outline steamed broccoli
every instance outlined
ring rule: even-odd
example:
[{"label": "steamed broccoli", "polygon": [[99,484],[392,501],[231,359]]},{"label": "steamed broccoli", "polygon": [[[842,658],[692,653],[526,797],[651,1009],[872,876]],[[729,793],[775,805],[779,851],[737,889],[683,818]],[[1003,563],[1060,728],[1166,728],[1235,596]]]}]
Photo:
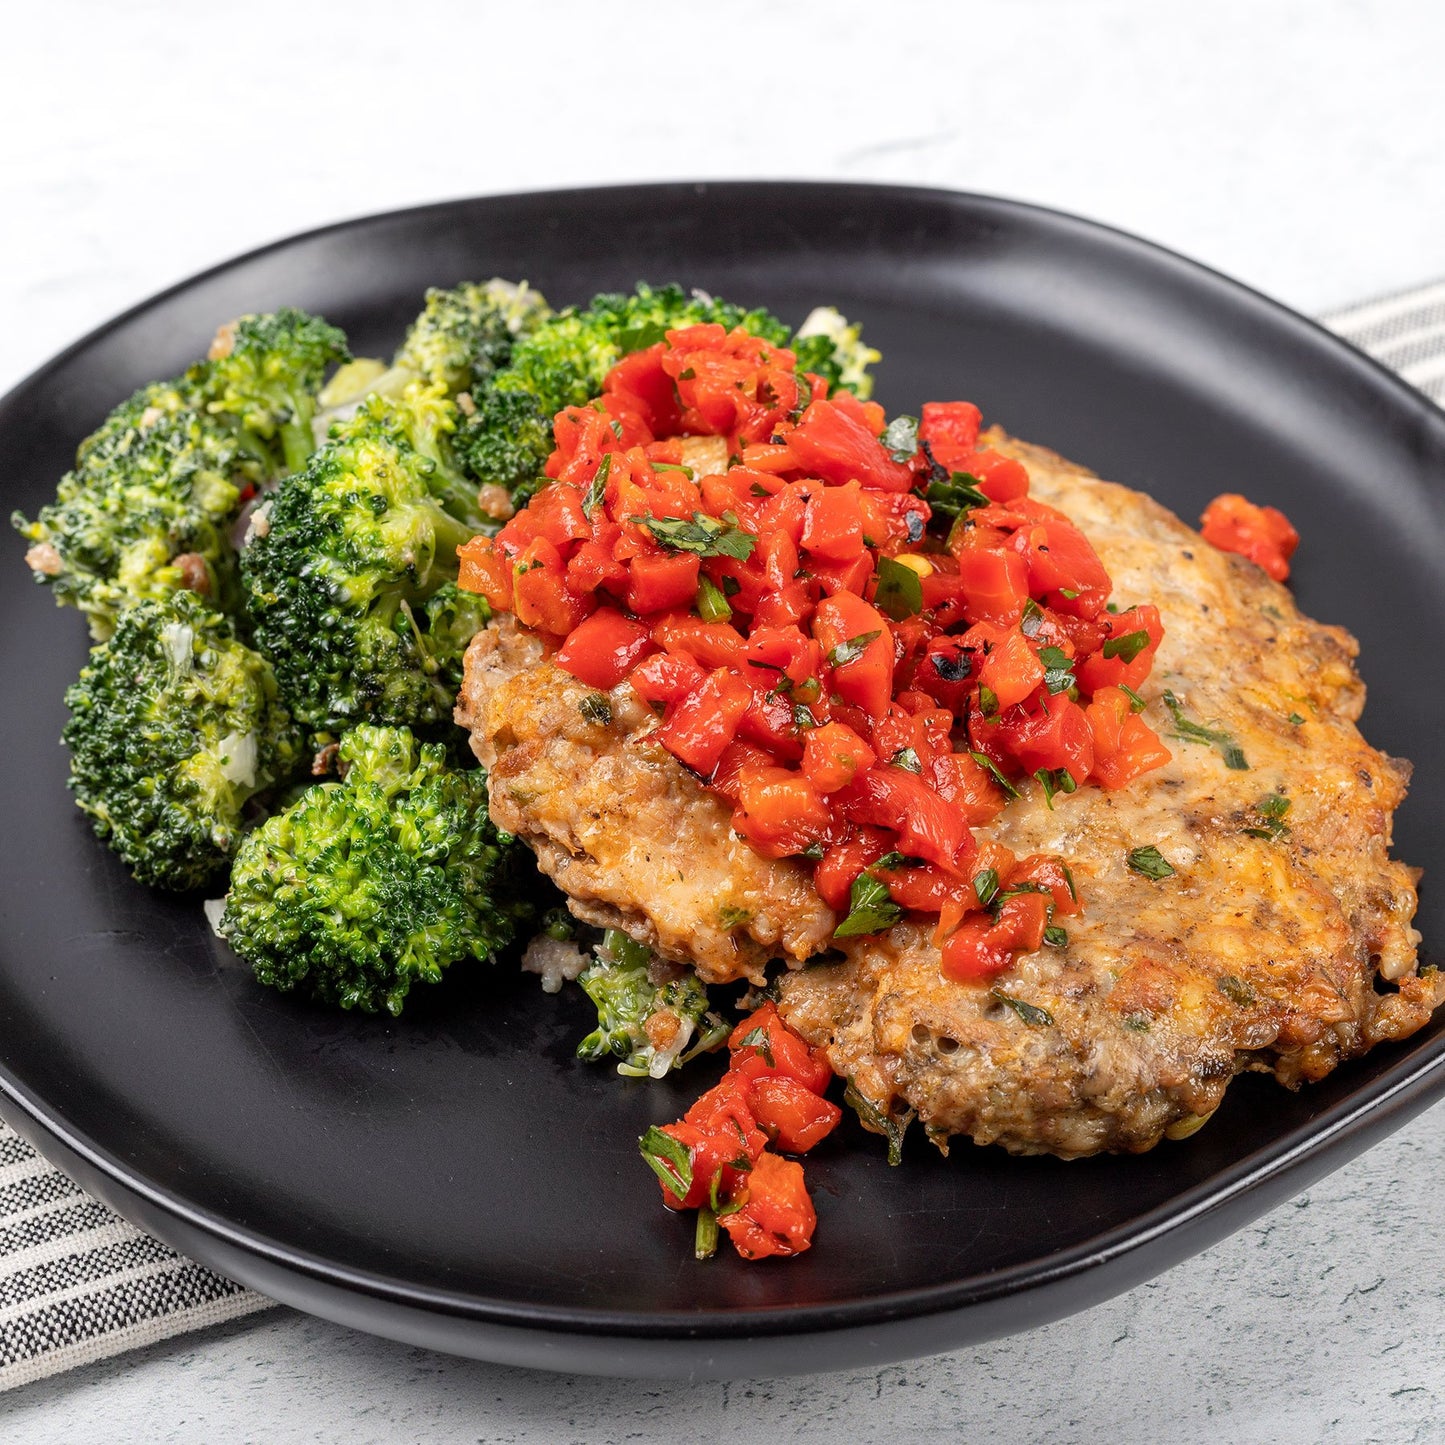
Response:
[{"label": "steamed broccoli", "polygon": [[660,1078],[699,1054],[715,1048],[728,1035],[728,1027],[719,1015],[710,1012],[707,990],[691,972],[677,970],[678,976],[654,983],[655,960],[650,950],[619,930],[609,929],[596,952],[596,960],[577,979],[598,1010],[598,1028],[584,1038],[576,1050],[579,1057],[592,1062],[610,1056],[618,1058],[617,1071],[625,1076]]},{"label": "steamed broccoli", "polygon": [[76,465],[59,483],[56,499],[30,521],[17,512],[11,521],[32,544],[25,558],[37,580],[53,587],[58,601],[84,610],[96,638],[108,637],[121,610],[139,600],[162,598],[184,588],[207,596],[223,611],[236,604],[235,553],[230,534],[245,498],[310,452],[310,399],[328,362],[346,354],[342,333],[303,313],[287,310],[274,316],[246,317],[219,332],[213,355],[175,380],[147,386],[117,408],[78,449]]},{"label": "steamed broccoli", "polygon": [[208,413],[233,419],[242,430],[280,448],[276,471],[297,471],[316,447],[311,431],[316,397],[329,367],[350,359],[344,333],[320,319],[291,307],[273,313],[243,317],[218,331],[208,356],[209,370],[204,386]]},{"label": "steamed broccoli", "polygon": [[791,344],[796,354],[798,371],[814,372],[829,381],[831,388],[849,390],[864,401],[871,397],[873,381],[867,369],[881,360],[881,353],[861,343],[861,326],[849,322],[834,307],[819,307],[810,313],[795,335]]},{"label": "steamed broccoli", "polygon": [[461,421],[452,443],[458,461],[479,485],[499,485],[508,491],[516,508],[524,506],[544,477],[545,464],[554,447],[552,416],[543,413],[535,398],[526,392],[494,389],[476,394],[473,411]]},{"label": "steamed broccoli", "polygon": [[482,527],[474,492],[446,462],[445,437],[455,421],[455,407],[436,387],[414,382],[399,399],[371,395],[301,472],[286,478],[256,513],[241,560],[247,611],[257,646],[274,662],[282,691],[299,718],[312,726],[340,728],[362,721],[421,726],[449,720],[466,644],[491,615],[482,598],[456,590],[457,549]]},{"label": "steamed broccoli", "polygon": [[245,807],[255,795],[290,776],[301,758],[303,737],[279,699],[275,680],[267,661],[235,639],[228,622],[184,590],[164,600],[141,602],[122,613],[112,638],[92,650],[90,661],[65,696],[71,715],[61,736],[71,752],[71,789],[98,832],[143,883],[179,890],[203,885],[221,870],[239,843]]},{"label": "steamed broccoli", "polygon": [[450,394],[483,386],[496,371],[509,363],[517,339],[530,333],[552,314],[544,298],[525,283],[513,283],[496,278],[484,283],[464,283],[450,290],[431,289],[427,292],[423,311],[411,325],[392,367],[440,384]]},{"label": "steamed broccoli", "polygon": [[262,982],[286,991],[298,988],[343,1007],[398,1014],[414,981],[437,982],[445,968],[462,958],[489,959],[513,939],[519,911],[510,874],[523,848],[489,822],[484,773],[448,768],[443,746],[418,744],[408,729],[359,726],[343,738],[338,752],[344,781],[319,784],[247,837],[236,860],[219,930]]},{"label": "steamed broccoli", "polygon": [[505,486],[520,506],[534,490],[552,446],[552,417],[566,405],[583,405],[599,393],[607,373],[623,354],[658,343],[668,329],[701,323],[741,326],[775,345],[797,348],[800,369],[818,372],[834,384],[866,397],[872,386],[866,369],[879,355],[861,344],[859,330],[831,309],[815,311],[796,336],[765,308],[747,310],[701,292],[686,293],[676,284],[656,288],[641,282],[633,294],[602,293],[583,309],[570,308],[541,321],[512,345],[509,363],[494,372],[489,387],[473,386],[474,410],[461,420],[453,444],[459,461],[477,482]]}]

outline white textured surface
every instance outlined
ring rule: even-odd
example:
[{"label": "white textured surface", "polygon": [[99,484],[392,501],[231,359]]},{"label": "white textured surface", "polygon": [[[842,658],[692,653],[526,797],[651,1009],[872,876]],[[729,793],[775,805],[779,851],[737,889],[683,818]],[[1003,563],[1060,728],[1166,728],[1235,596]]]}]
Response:
[{"label": "white textured surface", "polygon": [[[995,191],[1088,214],[1176,247],[1307,310],[1318,311],[1445,273],[1445,195],[1438,158],[1445,135],[1445,11],[1401,0],[1230,0],[1170,7],[1121,0],[802,6],[747,0],[706,8],[676,4],[352,4],[344,10],[262,0],[243,6],[71,3],[7,12],[0,71],[0,391],[92,324],[183,275],[271,238],[347,215],[454,195],[610,180],[788,175],[907,181]],[[1258,1225],[1125,1297],[1027,1336],[882,1371],[778,1382],[662,1386],[543,1376],[436,1357],[285,1312],[30,1387],[0,1403],[0,1434],[8,1441],[314,1440],[683,1441],[742,1432],[780,1439],[877,1439],[941,1433],[1006,1440],[1440,1440],[1445,1379],[1435,1342],[1445,1301],[1445,1246],[1435,1225],[1445,1109],[1438,1109]]]}]

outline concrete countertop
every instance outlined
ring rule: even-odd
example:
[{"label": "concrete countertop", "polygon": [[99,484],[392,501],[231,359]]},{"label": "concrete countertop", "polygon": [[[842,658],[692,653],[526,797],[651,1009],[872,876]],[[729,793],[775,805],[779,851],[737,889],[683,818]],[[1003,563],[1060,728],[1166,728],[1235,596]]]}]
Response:
[{"label": "concrete countertop", "polygon": [[[1177,248],[1310,313],[1445,275],[1445,186],[1438,158],[1445,131],[1445,13],[1403,0],[1236,0],[1168,8],[1121,0],[802,6],[561,3],[326,7],[274,0],[224,7],[60,1],[9,20],[0,66],[0,392],[93,324],[178,278],[264,241],[341,217],[456,195],[622,180],[771,176],[898,181],[989,191],[1081,212]],[[1433,1347],[1445,1302],[1445,1246],[1435,1225],[1445,1152],[1445,1106],[1243,1232],[1130,1294],[1028,1335],[901,1366],[795,1380],[661,1385],[542,1375],[435,1356],[281,1310],[0,1396],[0,1435],[9,1441],[478,1440],[502,1442],[718,1439],[740,1430],[788,1440],[882,1439],[941,1434],[1008,1440],[1438,1440],[1445,1374]]]}]

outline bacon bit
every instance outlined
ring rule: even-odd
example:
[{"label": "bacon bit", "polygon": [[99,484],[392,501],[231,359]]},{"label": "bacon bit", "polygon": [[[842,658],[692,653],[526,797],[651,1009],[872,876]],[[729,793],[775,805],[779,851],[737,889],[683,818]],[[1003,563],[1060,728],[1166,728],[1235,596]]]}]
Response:
[{"label": "bacon bit", "polygon": [[313,776],[319,777],[326,776],[332,772],[335,766],[335,761],[339,751],[339,743],[334,742],[326,745],[316,752],[313,758],[310,771]]},{"label": "bacon bit", "polygon": [[1218,496],[1207,507],[1201,518],[1201,532],[1205,540],[1221,550],[1238,554],[1257,564],[1275,581],[1284,582],[1290,574],[1289,560],[1299,544],[1299,534],[1282,512],[1273,507],[1253,504],[1241,495],[1229,493]]},{"label": "bacon bit", "polygon": [[515,515],[515,509],[506,488],[496,483],[487,483],[480,487],[477,494],[478,507],[482,514],[496,521],[508,521]]},{"label": "bacon bit", "polygon": [[172,563],[181,575],[183,587],[201,596],[208,596],[211,591],[211,574],[204,557],[192,552],[177,555]]},{"label": "bacon bit", "polygon": [[214,336],[207,353],[207,358],[211,360],[219,360],[230,356],[234,348],[236,333],[240,320],[233,320],[220,326]]},{"label": "bacon bit", "polygon": [[58,576],[64,569],[63,561],[57,549],[51,543],[43,542],[35,545],[28,549],[25,555],[25,561],[32,571],[38,574],[51,577]]}]

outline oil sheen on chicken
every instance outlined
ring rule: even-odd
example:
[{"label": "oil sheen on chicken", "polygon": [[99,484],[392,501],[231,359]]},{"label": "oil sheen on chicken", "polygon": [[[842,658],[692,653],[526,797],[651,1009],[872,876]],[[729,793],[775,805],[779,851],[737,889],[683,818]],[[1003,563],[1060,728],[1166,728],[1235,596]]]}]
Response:
[{"label": "oil sheen on chicken", "polygon": [[[878,1121],[915,1114],[940,1146],[952,1135],[1070,1157],[1106,1150],[1138,1151],[1191,1130],[1217,1108],[1230,1078],[1243,1069],[1269,1070],[1290,1086],[1321,1077],[1343,1060],[1421,1027],[1445,993],[1437,974],[1416,974],[1415,871],[1389,858],[1392,816],[1403,797],[1409,767],[1367,746],[1354,726],[1364,702],[1350,635],[1300,616],[1288,592],[1243,559],[1217,551],[1152,500],[994,432],[990,442],[1028,465],[1034,497],[1064,509],[1090,538],[1113,579],[1117,603],[1155,602],[1167,631],[1143,695],[1147,719],[1175,754],[1172,762],[1112,795],[1092,786],[1047,802],[1029,781],[990,831],[1016,853],[1058,852],[1070,863],[1086,912],[1067,921],[1068,945],[1025,956],[990,988],[944,980],[930,926],[906,920],[883,935],[846,940],[830,961],[798,966],[827,949],[835,918],[817,897],[803,865],[761,859],[730,832],[729,812],[648,736],[657,723],[625,683],[604,700],[548,661],[540,641],[503,620],[473,642],[458,717],[490,771],[494,821],[526,839],[583,919],[622,927],[670,958],[693,962],[705,981],[760,977],[767,961],[785,960],[779,1004],[791,1024],[826,1052]],[[1177,737],[1166,688],[1190,721],[1231,736],[1249,766],[1228,768],[1221,745]],[[1130,851],[1152,845],[1175,871],[1155,880],[1129,867]]]}]

